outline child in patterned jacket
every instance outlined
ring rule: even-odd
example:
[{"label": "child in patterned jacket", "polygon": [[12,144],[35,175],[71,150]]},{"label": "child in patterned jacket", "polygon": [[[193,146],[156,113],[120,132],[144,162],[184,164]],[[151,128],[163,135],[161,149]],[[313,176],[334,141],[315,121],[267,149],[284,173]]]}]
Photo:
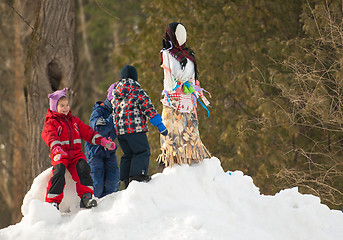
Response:
[{"label": "child in patterned jacket", "polygon": [[124,154],[123,155],[120,162],[120,180],[124,182],[126,188],[132,180],[148,182],[151,177],[147,175],[150,156],[150,148],[146,133],[148,130],[147,119],[150,119],[150,123],[154,126],[156,126],[162,135],[166,136],[168,132],[162,121],[161,117],[157,112],[146,92],[141,88],[138,82],[138,75],[135,67],[127,65],[120,70],[120,78],[121,78],[113,92],[113,98],[112,102],[114,111],[114,122],[116,126],[117,136],[119,143]]}]

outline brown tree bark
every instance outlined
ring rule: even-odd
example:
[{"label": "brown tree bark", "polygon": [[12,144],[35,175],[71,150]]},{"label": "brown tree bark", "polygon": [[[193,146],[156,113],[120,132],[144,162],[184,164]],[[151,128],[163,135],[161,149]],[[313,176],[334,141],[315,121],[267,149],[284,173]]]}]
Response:
[{"label": "brown tree bark", "polygon": [[1,24],[0,33],[0,57],[1,61],[0,68],[0,87],[1,91],[0,98],[0,165],[1,169],[0,174],[0,200],[2,203],[0,206],[0,227],[4,227],[12,223],[18,222],[21,218],[21,214],[20,209],[26,188],[26,145],[28,140],[26,131],[27,127],[25,102],[24,95],[24,64],[26,56],[26,51],[32,29],[28,26],[33,17],[35,3],[27,0],[21,1],[14,1],[12,6],[10,2],[0,2],[0,20]]},{"label": "brown tree bark", "polygon": [[73,88],[80,90],[75,93],[74,100],[72,108],[73,113],[77,115],[82,120],[87,124],[90,116],[89,111],[93,107],[95,100],[95,95],[99,94],[96,85],[96,81],[99,76],[96,76],[95,71],[96,68],[93,59],[88,38],[87,27],[86,13],[84,11],[84,0],[78,0],[76,1],[78,12],[78,22],[76,38],[77,45],[75,49],[77,57],[77,60],[75,66],[75,79],[74,83]]},{"label": "brown tree bark", "polygon": [[0,228],[18,222],[21,218],[20,208],[23,198],[35,177],[50,166],[49,149],[42,140],[40,134],[44,125],[44,118],[49,105],[48,94],[55,90],[67,87],[71,88],[69,93],[73,93],[74,58],[75,26],[75,1],[63,0],[56,1],[42,0],[23,0],[19,1],[0,1],[0,18],[1,22],[0,35],[0,57],[1,61],[0,68],[0,176],[0,201],[4,204],[0,204]]},{"label": "brown tree bark", "polygon": [[[73,83],[74,65],[75,16],[75,12],[74,1],[66,0],[55,1],[43,0],[38,0],[37,3],[35,25],[28,51],[25,73],[25,82],[24,86],[27,110],[28,132],[29,139],[27,148],[28,152],[27,160],[29,164],[29,180],[35,177],[45,169],[50,166],[50,160],[48,157],[49,150],[41,138],[40,134],[44,125],[44,119],[48,108],[49,108],[47,95],[53,91],[67,87],[71,87]],[[73,89],[70,89],[72,98]]]}]

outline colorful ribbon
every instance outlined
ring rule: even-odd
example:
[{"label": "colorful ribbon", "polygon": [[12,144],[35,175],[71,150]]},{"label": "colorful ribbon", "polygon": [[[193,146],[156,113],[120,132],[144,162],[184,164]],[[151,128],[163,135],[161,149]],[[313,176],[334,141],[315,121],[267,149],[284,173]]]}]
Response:
[{"label": "colorful ribbon", "polygon": [[196,91],[195,90],[192,84],[191,85],[189,81],[185,81],[187,82],[183,83],[183,91],[186,95],[188,93],[192,94]]},{"label": "colorful ribbon", "polygon": [[171,106],[171,103],[169,99],[168,91],[167,90],[163,90],[162,95],[166,95],[169,106]]},{"label": "colorful ribbon", "polygon": [[204,103],[201,102],[198,97],[197,98],[194,92],[192,93],[193,95],[199,102],[202,106],[207,112],[208,114],[207,118],[211,117],[210,116],[210,112]]}]

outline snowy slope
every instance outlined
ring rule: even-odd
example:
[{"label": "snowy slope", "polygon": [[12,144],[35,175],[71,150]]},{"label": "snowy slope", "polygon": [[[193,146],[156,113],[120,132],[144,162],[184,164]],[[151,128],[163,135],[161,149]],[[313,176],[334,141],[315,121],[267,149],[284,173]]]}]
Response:
[{"label": "snowy slope", "polygon": [[192,166],[184,165],[169,169],[165,169],[163,173],[153,175],[151,182],[147,183],[132,182],[128,189],[109,195],[100,201],[98,207],[88,210],[80,210],[78,206],[79,200],[75,193],[75,188],[68,174],[65,194],[65,199],[61,207],[61,211],[71,211],[67,213],[61,213],[48,204],[43,202],[45,189],[50,172],[50,168],[36,178],[24,200],[22,211],[24,216],[21,222],[0,230],[0,240],[18,239],[23,240],[60,240],[64,239],[101,240],[113,239],[117,240],[128,239],[132,240],[149,239],[176,239],[198,240],[209,239],[218,240],[225,239],[244,240],[248,239],[261,240],[343,240],[343,212],[329,209],[326,205],[320,204],[320,199],[312,195],[301,195],[296,188],[284,190],[274,196],[265,196],[260,194],[258,188],[254,185],[251,177],[245,176],[240,171],[230,172],[224,172],[218,159],[214,157]]}]

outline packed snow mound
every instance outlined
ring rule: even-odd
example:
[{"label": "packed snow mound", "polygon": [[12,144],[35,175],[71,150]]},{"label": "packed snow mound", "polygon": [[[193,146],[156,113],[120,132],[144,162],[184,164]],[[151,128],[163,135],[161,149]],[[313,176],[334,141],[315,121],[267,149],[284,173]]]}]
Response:
[{"label": "packed snow mound", "polygon": [[[44,202],[45,201],[46,193],[48,185],[48,182],[52,175],[52,166],[44,171],[38,176],[35,178],[31,187],[27,194],[25,195],[21,209],[23,216],[32,217],[33,214],[29,215],[30,208],[31,210],[30,204],[35,202],[34,199]],[[80,208],[80,199],[77,195],[76,190],[76,186],[68,170],[67,170],[65,175],[66,183],[64,191],[64,197],[59,207],[61,212],[65,213],[68,212],[73,213],[77,212]],[[32,210],[34,211],[34,207]]]},{"label": "packed snow mound", "polygon": [[72,188],[73,184],[71,177],[67,176],[67,183],[65,191],[65,202],[61,213],[49,204],[43,202],[51,168],[45,171],[35,179],[30,190],[25,198],[22,208],[24,217],[20,223],[0,230],[0,240],[20,239],[25,240],[39,239],[60,240],[64,239],[101,240],[114,239],[118,240],[125,239],[135,240],[146,239],[180,239],[195,240],[210,239],[216,240],[227,239],[244,240],[248,239],[263,240],[302,240],[306,239],[317,240],[341,240],[343,235],[343,213],[336,210],[331,210],[325,205],[321,204],[319,198],[312,195],[300,194],[297,188],[286,189],[273,196],[262,195],[254,184],[252,178],[239,171],[229,172],[224,172],[218,159],[214,157],[191,166],[185,165],[165,169],[163,173],[155,174],[149,183],[131,182],[128,188],[102,198],[96,208],[83,210],[78,209],[79,199]]}]

